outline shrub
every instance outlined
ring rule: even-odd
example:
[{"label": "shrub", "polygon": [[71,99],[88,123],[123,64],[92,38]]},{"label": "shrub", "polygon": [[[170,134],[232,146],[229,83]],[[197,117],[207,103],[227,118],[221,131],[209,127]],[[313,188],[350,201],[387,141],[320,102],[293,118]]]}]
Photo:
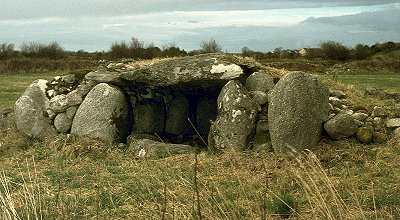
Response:
[{"label": "shrub", "polygon": [[221,47],[215,40],[211,38],[210,40],[206,41],[202,41],[201,45],[201,51],[204,53],[211,53],[222,52],[222,48]]},{"label": "shrub", "polygon": [[14,48],[15,48],[15,45],[13,44],[3,43],[1,44],[0,45],[0,59],[6,59],[10,58],[16,54],[16,52]]},{"label": "shrub", "polygon": [[30,42],[28,43],[24,43],[20,46],[21,52],[24,56],[29,57],[40,58],[59,59],[65,57],[66,54],[64,50],[59,43],[56,42],[52,42],[46,45],[41,43],[35,42]]},{"label": "shrub", "polygon": [[359,44],[357,44],[354,49],[353,53],[353,57],[356,59],[360,59],[359,60],[368,58],[372,53],[372,52],[369,47],[370,46]]},{"label": "shrub", "polygon": [[350,57],[350,51],[347,47],[340,43],[332,41],[326,41],[328,42],[324,42],[320,45],[322,52],[326,58],[334,60],[338,60],[343,61],[348,60]]}]

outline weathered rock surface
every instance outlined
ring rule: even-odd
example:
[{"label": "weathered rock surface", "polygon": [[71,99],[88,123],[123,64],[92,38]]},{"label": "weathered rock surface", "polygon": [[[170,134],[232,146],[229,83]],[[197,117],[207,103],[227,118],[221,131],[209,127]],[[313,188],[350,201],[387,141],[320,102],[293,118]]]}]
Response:
[{"label": "weathered rock surface", "polygon": [[398,128],[394,130],[393,134],[393,138],[395,138],[398,142],[399,144],[400,142],[400,128]]},{"label": "weathered rock surface", "polygon": [[291,72],[279,81],[269,95],[269,103],[268,118],[272,144],[275,150],[280,151],[285,150],[289,147],[300,149],[316,145],[320,139],[323,122],[327,120],[329,107],[328,103],[329,95],[329,90],[315,78],[309,74],[301,72]]},{"label": "weathered rock surface", "polygon": [[197,129],[200,134],[203,138],[207,139],[211,125],[211,121],[215,121],[217,117],[218,112],[217,111],[217,99],[212,97],[206,97],[206,96],[201,98],[198,102],[196,109],[196,113]]},{"label": "weathered rock surface", "polygon": [[54,135],[56,133],[54,129],[51,125],[50,119],[46,115],[46,110],[48,106],[49,102],[45,92],[47,81],[45,80],[36,80],[27,88],[22,96],[16,101],[15,106],[15,117],[17,129],[22,133],[30,137],[37,138],[41,138]]},{"label": "weathered rock surface", "polygon": [[68,132],[71,128],[72,123],[72,119],[68,118],[67,114],[65,113],[61,113],[57,115],[54,120],[54,125],[56,129],[59,133],[68,133]]},{"label": "weathered rock surface", "polygon": [[255,127],[255,118],[258,111],[258,106],[250,97],[243,85],[237,81],[229,81],[223,88],[218,98],[218,116],[215,122],[211,126],[209,137],[209,144],[210,150],[223,150],[227,148],[231,148],[242,149],[247,147],[250,140],[250,138]]},{"label": "weathered rock surface", "polygon": [[128,148],[129,152],[133,152],[137,158],[160,158],[178,154],[193,153],[198,149],[189,145],[177,144],[173,144],[160,142],[149,139],[131,139]]},{"label": "weathered rock surface", "polygon": [[359,112],[355,112],[357,113],[352,114],[353,118],[359,121],[363,122],[368,118],[368,114]]},{"label": "weathered rock surface", "polygon": [[330,90],[330,96],[331,96],[341,99],[346,98],[347,96],[343,91],[339,90]]},{"label": "weathered rock surface", "polygon": [[165,111],[163,106],[161,102],[157,102],[156,100],[148,100],[148,101],[135,105],[133,111],[134,122],[133,123],[133,129],[134,133],[141,134],[155,134],[155,133],[159,135],[164,132],[165,124]]},{"label": "weathered rock surface", "polygon": [[259,91],[268,94],[269,91],[272,90],[275,85],[273,77],[263,72],[256,72],[252,74],[246,79],[246,83],[245,85],[249,92],[250,91]]},{"label": "weathered rock surface", "polygon": [[56,113],[58,113],[65,112],[69,107],[78,105],[82,103],[83,102],[83,98],[82,97],[77,90],[75,90],[65,95],[64,94],[58,95],[50,99],[49,108],[51,110]]},{"label": "weathered rock surface", "polygon": [[356,135],[357,135],[357,139],[362,143],[368,144],[372,142],[373,138],[373,136],[374,130],[372,126],[367,126],[365,127],[360,127],[357,132]]},{"label": "weathered rock surface", "polygon": [[262,120],[257,121],[255,134],[254,139],[254,148],[257,148],[259,151],[260,149],[261,148],[265,148],[265,150],[272,148],[272,145],[270,136],[268,120],[266,119]]},{"label": "weathered rock surface", "polygon": [[387,137],[386,133],[382,132],[374,132],[373,137],[373,142],[376,143],[381,144],[386,142],[387,141]]},{"label": "weathered rock surface", "polygon": [[386,111],[383,107],[377,106],[375,106],[372,112],[372,116],[375,117],[383,117],[387,116],[387,112]]},{"label": "weathered rock surface", "polygon": [[124,95],[120,90],[105,83],[101,83],[94,87],[89,93],[77,111],[72,124],[71,134],[82,136],[88,136],[105,140],[111,142],[123,140],[127,137],[129,129],[128,104]]},{"label": "weathered rock surface", "polygon": [[165,132],[169,134],[178,135],[180,135],[186,132],[191,129],[188,119],[189,117],[189,102],[185,96],[177,94],[168,104],[167,102],[167,111],[165,125]]},{"label": "weathered rock surface", "polygon": [[0,109],[0,129],[8,129],[14,127],[15,127],[15,115],[13,109]]},{"label": "weathered rock surface", "polygon": [[324,127],[329,136],[334,139],[339,139],[349,137],[355,134],[358,130],[358,126],[355,120],[351,115],[343,113],[340,113],[325,123]]},{"label": "weathered rock surface", "polygon": [[205,86],[210,83],[220,83],[227,82],[230,80],[239,78],[244,76],[245,74],[242,68],[238,65],[239,61],[236,57],[223,54],[205,54],[203,55],[193,56],[171,59],[164,59],[154,63],[130,71],[126,71],[118,74],[121,79],[126,80],[132,83],[141,83],[154,86],[160,86],[183,85],[187,84],[192,85],[199,85],[203,84]]},{"label": "weathered rock surface", "polygon": [[396,128],[400,127],[400,118],[396,118],[392,119],[389,119],[386,123],[386,127],[391,128]]}]

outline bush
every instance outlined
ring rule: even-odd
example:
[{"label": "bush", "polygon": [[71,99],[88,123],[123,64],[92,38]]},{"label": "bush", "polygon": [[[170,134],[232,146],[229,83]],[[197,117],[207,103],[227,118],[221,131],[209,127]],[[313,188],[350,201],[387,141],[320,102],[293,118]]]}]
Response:
[{"label": "bush", "polygon": [[200,46],[201,46],[201,51],[204,53],[211,53],[222,52],[222,48],[221,47],[215,40],[211,38],[211,39],[207,41],[203,41]]},{"label": "bush", "polygon": [[23,55],[27,57],[44,58],[55,59],[59,59],[65,57],[66,54],[64,50],[60,45],[60,44],[56,42],[52,42],[46,45],[41,43],[35,42],[31,42],[27,43],[23,43],[20,48]]},{"label": "bush", "polygon": [[321,46],[320,45],[322,52],[326,58],[334,60],[338,60],[343,61],[348,60],[350,57],[350,51],[347,47],[340,43],[332,41],[329,41],[322,43]]},{"label": "bush", "polygon": [[16,53],[15,48],[14,50],[15,46],[14,44],[13,44],[4,43],[0,44],[0,59],[7,59],[13,57]]},{"label": "bush", "polygon": [[372,52],[369,47],[370,46],[359,44],[357,44],[354,49],[353,53],[353,57],[356,59],[360,59],[359,60],[368,58],[372,53]]}]

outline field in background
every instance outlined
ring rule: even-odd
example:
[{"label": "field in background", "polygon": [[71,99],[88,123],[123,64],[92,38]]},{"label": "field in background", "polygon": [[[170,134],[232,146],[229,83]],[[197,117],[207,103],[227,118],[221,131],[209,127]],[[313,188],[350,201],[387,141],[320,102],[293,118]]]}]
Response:
[{"label": "field in background", "polygon": [[5,108],[11,108],[15,102],[18,98],[30,84],[32,82],[37,79],[49,79],[54,76],[63,74],[59,72],[49,72],[47,73],[37,73],[33,74],[23,73],[17,74],[19,73],[7,74],[0,74],[0,109]]},{"label": "field in background", "polygon": [[367,88],[377,88],[385,90],[387,92],[393,92],[400,93],[400,73],[396,74],[391,74],[393,73],[387,74],[382,73],[380,74],[370,73],[368,74],[345,74],[337,75],[336,78],[338,81],[343,83],[357,86],[364,89]]}]

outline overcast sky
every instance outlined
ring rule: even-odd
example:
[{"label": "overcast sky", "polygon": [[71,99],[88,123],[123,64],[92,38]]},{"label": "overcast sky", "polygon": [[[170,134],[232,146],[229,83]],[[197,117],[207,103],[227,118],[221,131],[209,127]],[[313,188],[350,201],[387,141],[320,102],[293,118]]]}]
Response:
[{"label": "overcast sky", "polygon": [[127,40],[134,35],[148,43],[152,42],[160,46],[172,43],[189,50],[196,49],[202,40],[214,38],[228,51],[239,51],[241,47],[247,46],[255,50],[271,50],[277,47],[296,48],[318,45],[321,41],[328,40],[340,41],[350,46],[358,42],[370,44],[381,41],[400,41],[400,0],[265,0],[106,0],[73,0],[65,1],[43,0],[1,0],[0,11],[0,42],[10,42],[18,44],[29,41],[37,41],[41,42],[58,41],[67,49],[74,50],[83,49],[92,51],[99,50],[107,50],[113,41]]}]

